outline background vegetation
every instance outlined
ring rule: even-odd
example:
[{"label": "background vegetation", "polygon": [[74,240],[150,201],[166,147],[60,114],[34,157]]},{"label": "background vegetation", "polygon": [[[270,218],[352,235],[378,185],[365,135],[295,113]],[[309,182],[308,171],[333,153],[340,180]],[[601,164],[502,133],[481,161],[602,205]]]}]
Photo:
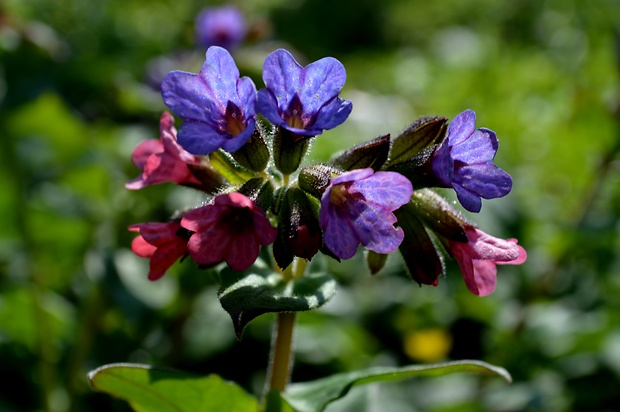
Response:
[{"label": "background vegetation", "polygon": [[[473,217],[485,231],[504,237],[517,237],[529,252],[529,260],[521,267],[500,267],[497,292],[485,299],[469,295],[453,262],[438,287],[419,287],[408,279],[396,255],[382,273],[371,278],[361,256],[339,265],[327,262],[341,284],[336,298],[321,310],[299,315],[294,380],[301,381],[372,365],[393,365],[475,357],[508,368],[516,382],[510,387],[500,380],[463,375],[368,386],[334,406],[333,410],[404,411],[612,411],[620,401],[620,167],[618,44],[614,35],[620,12],[620,2],[613,0],[514,0],[447,0],[432,2],[413,0],[256,0],[239,3],[252,27],[250,39],[234,54],[243,74],[252,76],[259,88],[263,57],[279,46],[291,49],[305,63],[329,55],[343,61],[349,76],[342,96],[353,101],[354,110],[346,124],[317,138],[311,155],[323,161],[348,145],[388,133],[396,133],[420,115],[443,115],[451,118],[469,107],[478,113],[478,124],[495,130],[501,141],[496,163],[514,176],[514,191],[506,198],[485,202],[481,215]],[[199,193],[165,184],[135,192],[124,189],[124,183],[138,174],[129,157],[138,141],[157,137],[158,119],[164,106],[154,86],[161,74],[172,69],[198,70],[205,52],[194,46],[193,19],[206,2],[187,0],[3,0],[0,6],[0,411],[127,411],[127,404],[89,390],[86,372],[109,362],[146,362],[205,374],[216,373],[260,394],[264,380],[272,317],[264,316],[251,323],[240,343],[235,340],[231,323],[217,301],[214,277],[189,263],[175,265],[162,280],[150,284],[146,279],[148,262],[134,256],[129,248],[133,235],[125,230],[131,223],[165,220],[176,208],[201,201]]]}]

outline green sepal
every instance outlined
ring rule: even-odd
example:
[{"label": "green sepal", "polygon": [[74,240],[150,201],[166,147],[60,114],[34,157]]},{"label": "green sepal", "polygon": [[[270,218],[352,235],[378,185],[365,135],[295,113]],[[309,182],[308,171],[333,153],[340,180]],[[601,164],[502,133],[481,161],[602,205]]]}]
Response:
[{"label": "green sepal", "polygon": [[290,312],[305,311],[318,308],[331,299],[335,294],[337,284],[333,277],[325,273],[314,273],[286,282],[280,273],[267,268],[256,265],[243,272],[233,271],[228,268],[224,269],[221,274],[222,283],[218,295],[221,304],[231,317],[237,339],[241,338],[244,328],[250,321],[263,314],[274,312]]},{"label": "green sepal", "polygon": [[244,183],[256,175],[254,173],[239,165],[230,154],[220,149],[209,154],[209,160],[214,169],[227,179],[233,185]]},{"label": "green sepal", "polygon": [[398,220],[398,224],[403,230],[405,235],[403,241],[399,246],[399,250],[402,255],[411,278],[419,284],[436,285],[437,279],[444,273],[445,269],[444,262],[435,245],[418,216],[416,210],[410,202],[397,210],[394,213]]},{"label": "green sepal", "polygon": [[437,145],[441,143],[445,137],[447,129],[447,119],[443,117],[426,117],[418,119],[414,122],[397,137],[393,141],[389,156],[389,160],[383,169],[390,169],[399,164],[408,162],[414,164],[421,165],[425,163],[432,154]]},{"label": "green sepal", "polygon": [[387,261],[388,255],[379,253],[367,249],[366,255],[366,259],[369,270],[372,275],[377,274],[385,265]]},{"label": "green sepal", "polygon": [[231,156],[242,166],[248,169],[256,172],[260,172],[264,170],[269,162],[270,156],[269,149],[265,141],[265,136],[269,133],[265,130],[265,126],[261,122],[257,122],[255,131],[254,131],[249,139],[238,151],[231,153]]},{"label": "green sepal", "polygon": [[322,194],[329,184],[333,175],[342,173],[342,170],[338,169],[331,165],[321,164],[316,164],[302,168],[302,169],[298,177],[298,186],[307,193],[319,199],[321,198]]},{"label": "green sepal", "polygon": [[270,210],[274,202],[274,189],[272,184],[267,179],[256,177],[249,180],[241,186],[238,190],[239,193],[243,194],[253,201],[256,205],[264,211]]},{"label": "green sepal", "polygon": [[257,412],[259,401],[234,383],[226,381],[217,375],[199,376],[173,370],[153,367],[146,365],[123,363],[106,365],[89,372],[88,377],[92,389],[126,400],[136,412],[202,412],[219,411],[242,412]]},{"label": "green sepal", "polygon": [[217,171],[213,168],[208,159],[205,158],[200,164],[192,164],[188,163],[187,166],[192,173],[200,182],[200,184],[186,184],[184,185],[206,192],[204,193],[213,194],[220,192],[229,185],[229,182]]},{"label": "green sepal", "polygon": [[468,241],[464,225],[472,225],[441,196],[429,189],[414,190],[411,200],[411,205],[416,211],[417,215],[429,229],[447,239],[458,242],[467,243]]},{"label": "green sepal", "polygon": [[360,144],[348,149],[341,154],[332,159],[331,163],[337,167],[347,171],[355,169],[372,168],[376,171],[380,169],[387,160],[390,149],[390,135],[388,134]]},{"label": "green sepal", "polygon": [[417,377],[440,376],[456,373],[474,373],[499,376],[511,384],[512,379],[509,373],[503,368],[480,361],[474,360],[461,360],[442,363],[419,365],[413,365],[401,367],[373,367],[368,369],[337,374],[309,382],[291,384],[282,395],[297,412],[321,412],[331,403],[343,397],[355,386],[379,382],[400,381]]},{"label": "green sepal", "polygon": [[301,136],[281,127],[277,127],[274,135],[273,142],[274,163],[277,169],[284,175],[290,175],[298,169],[309,147],[311,138],[306,136]]}]

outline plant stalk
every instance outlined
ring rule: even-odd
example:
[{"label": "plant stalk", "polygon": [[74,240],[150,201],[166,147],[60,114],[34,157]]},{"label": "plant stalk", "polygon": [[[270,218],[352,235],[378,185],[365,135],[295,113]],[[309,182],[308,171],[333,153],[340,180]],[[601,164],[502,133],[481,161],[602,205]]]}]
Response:
[{"label": "plant stalk", "polygon": [[282,392],[285,390],[289,380],[292,367],[292,349],[293,333],[297,315],[293,312],[278,313],[272,344],[272,352],[269,369],[269,381],[267,391],[276,390]]}]

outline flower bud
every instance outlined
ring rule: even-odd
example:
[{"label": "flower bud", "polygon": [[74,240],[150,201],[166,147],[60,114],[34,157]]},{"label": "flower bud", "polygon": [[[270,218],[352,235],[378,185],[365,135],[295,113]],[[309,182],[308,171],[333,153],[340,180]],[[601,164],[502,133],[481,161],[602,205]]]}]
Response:
[{"label": "flower bud", "polygon": [[372,168],[377,172],[387,160],[390,147],[390,135],[388,134],[363,143],[346,150],[331,161],[335,166],[347,171],[355,169]]},{"label": "flower bud", "polygon": [[438,277],[444,273],[445,269],[443,259],[439,253],[433,241],[424,227],[415,209],[410,202],[394,212],[398,220],[398,224],[403,230],[405,235],[402,243],[400,244],[399,249],[402,255],[411,278],[419,284],[436,285]]},{"label": "flower bud", "polygon": [[235,152],[231,153],[232,157],[242,166],[250,170],[257,172],[263,171],[269,162],[270,155],[269,150],[265,142],[264,136],[268,133],[266,130],[264,125],[257,121],[255,130],[248,141],[238,150]]},{"label": "flower bud", "polygon": [[261,210],[266,211],[270,209],[274,202],[274,190],[272,184],[267,180],[263,178],[252,178],[245,183],[238,191],[240,193],[246,196],[258,206]]},{"label": "flower bud", "polygon": [[414,191],[410,205],[416,211],[417,215],[424,223],[430,229],[445,238],[458,242],[467,242],[467,238],[464,226],[468,224],[464,217],[457,211],[442,197],[430,189],[423,189]]},{"label": "flower bud", "polygon": [[278,127],[275,132],[273,142],[274,162],[277,169],[285,175],[289,175],[297,170],[307,151],[309,146],[310,138],[306,136],[300,136],[282,127]]},{"label": "flower bud", "polygon": [[320,198],[325,189],[329,186],[330,181],[334,173],[341,173],[341,171],[332,166],[323,164],[315,164],[315,165],[304,167],[301,171],[298,178],[298,183],[300,188],[311,195],[317,198]]},{"label": "flower bud", "polygon": [[432,187],[439,186],[440,183],[433,172],[430,161],[434,152],[444,139],[447,129],[446,125],[447,119],[442,117],[425,117],[417,120],[398,136],[393,142],[390,152],[390,158],[384,169],[397,172],[405,176],[411,181],[415,188]]},{"label": "flower bud", "polygon": [[278,265],[284,269],[292,262],[295,256],[310,260],[317,253],[322,242],[321,231],[317,214],[316,207],[308,197],[305,192],[298,188],[293,187],[286,190],[286,194],[282,198],[282,204],[280,205],[278,217],[278,236],[274,244],[274,256]]},{"label": "flower bud", "polygon": [[368,250],[366,254],[366,261],[372,275],[377,274],[385,265],[387,261],[388,255],[379,253],[369,250]]}]

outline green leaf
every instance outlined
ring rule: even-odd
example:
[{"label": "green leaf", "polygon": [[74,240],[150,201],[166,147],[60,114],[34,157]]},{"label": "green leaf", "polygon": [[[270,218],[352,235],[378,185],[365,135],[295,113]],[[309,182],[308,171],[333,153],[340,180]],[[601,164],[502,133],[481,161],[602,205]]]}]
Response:
[{"label": "green leaf", "polygon": [[290,385],[286,392],[282,395],[297,412],[322,412],[328,404],[345,396],[353,386],[385,381],[398,381],[420,376],[440,376],[455,373],[476,373],[500,376],[510,383],[512,382],[510,374],[503,368],[491,365],[482,361],[470,360],[462,360],[435,364],[406,366],[402,367],[376,367],[358,371],[333,375],[325,378],[310,382]]},{"label": "green leaf", "polygon": [[203,412],[217,411],[240,412],[256,412],[259,404],[255,398],[233,383],[225,381],[217,375],[202,377],[176,371],[156,368],[146,365],[118,363],[106,365],[92,371],[88,375],[91,386],[94,390],[107,393],[111,395],[128,401],[134,410],[140,412]]},{"label": "green leaf", "polygon": [[240,272],[224,269],[221,274],[222,284],[218,296],[222,306],[231,316],[237,337],[240,338],[245,327],[251,320],[263,314],[271,312],[288,312],[305,311],[317,308],[321,306],[334,296],[336,289],[336,281],[327,273],[316,273],[286,282],[282,279],[282,275],[267,268],[261,268],[254,266],[247,271]]}]

